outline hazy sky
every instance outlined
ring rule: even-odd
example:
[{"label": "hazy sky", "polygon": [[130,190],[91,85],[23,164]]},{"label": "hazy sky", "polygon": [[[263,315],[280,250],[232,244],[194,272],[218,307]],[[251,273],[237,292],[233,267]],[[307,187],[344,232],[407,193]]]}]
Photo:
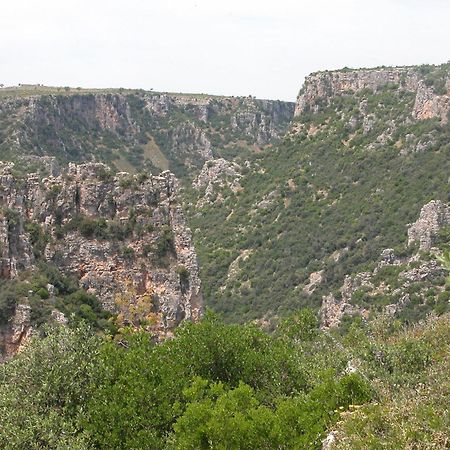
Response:
[{"label": "hazy sky", "polygon": [[90,87],[134,87],[167,91],[238,95],[255,95],[261,98],[294,100],[305,76],[311,72],[324,69],[447,62],[450,58],[450,0],[132,0],[0,0],[0,83],[7,85],[22,83],[36,83]]}]

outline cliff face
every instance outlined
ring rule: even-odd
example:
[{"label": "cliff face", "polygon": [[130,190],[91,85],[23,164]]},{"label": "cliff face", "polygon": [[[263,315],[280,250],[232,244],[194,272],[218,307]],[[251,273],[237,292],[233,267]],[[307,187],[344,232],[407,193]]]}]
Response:
[{"label": "cliff face", "polygon": [[[202,312],[202,301],[196,256],[181,208],[178,203],[177,179],[168,171],[157,176],[139,177],[123,173],[112,176],[106,165],[90,163],[81,165],[70,164],[68,170],[60,175],[40,179],[37,174],[30,174],[21,180],[14,176],[12,165],[3,163],[0,168],[1,193],[0,204],[2,213],[0,239],[2,256],[0,264],[2,278],[15,278],[24,270],[33,268],[37,257],[53,263],[64,273],[75,277],[87,292],[95,294],[106,309],[116,312],[125,307],[123,313],[126,317],[130,308],[141,304],[146,298],[153,322],[152,328],[160,334],[167,334],[183,320],[198,320]],[[36,248],[39,238],[44,240],[40,255]]]},{"label": "cliff face", "polygon": [[375,91],[388,86],[393,89],[413,92],[416,96],[411,116],[416,119],[440,118],[443,123],[448,122],[450,107],[450,68],[445,70],[443,74],[438,74],[441,78],[438,93],[433,87],[434,78],[430,77],[429,73],[424,73],[417,67],[400,67],[398,68],[386,68],[320,72],[313,74],[306,78],[304,85],[298,96],[295,111],[296,118],[306,111],[318,112],[324,105],[329,106],[334,97],[349,95],[366,90]]},{"label": "cliff face", "polygon": [[72,94],[38,95],[31,97],[6,97],[0,101],[0,147],[5,159],[17,160],[26,155],[55,156],[62,163],[88,161],[104,162],[121,170],[136,171],[145,167],[155,173],[168,168],[177,172],[181,176],[189,174],[190,170],[225,151],[236,153],[265,146],[282,136],[286,130],[293,115],[294,103],[245,98],[202,96],[175,94],[162,94],[140,91],[109,93],[77,94],[75,90]]},{"label": "cliff face", "polygon": [[30,322],[30,317],[31,309],[29,305],[23,304],[17,304],[14,315],[7,326],[0,326],[0,363],[5,359],[18,353],[27,342],[31,336],[33,329]]}]

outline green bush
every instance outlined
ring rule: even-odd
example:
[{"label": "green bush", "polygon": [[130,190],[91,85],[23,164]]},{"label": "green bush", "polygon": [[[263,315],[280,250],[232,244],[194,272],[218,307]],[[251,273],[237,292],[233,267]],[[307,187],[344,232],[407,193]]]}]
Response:
[{"label": "green bush", "polygon": [[83,430],[84,407],[93,391],[98,371],[98,356],[99,340],[84,327],[73,329],[61,327],[46,330],[47,336],[41,340],[36,339],[13,360],[0,366],[0,429],[0,447],[6,450],[40,448],[68,448],[80,450],[89,449],[88,437]]}]

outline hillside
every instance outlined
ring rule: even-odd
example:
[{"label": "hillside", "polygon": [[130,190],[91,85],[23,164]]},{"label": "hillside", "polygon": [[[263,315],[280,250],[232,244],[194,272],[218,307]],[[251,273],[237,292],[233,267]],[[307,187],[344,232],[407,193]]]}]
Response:
[{"label": "hillside", "polygon": [[[320,307],[324,296],[332,295],[339,300],[347,295],[346,276],[377,271],[383,250],[392,249],[397,266],[383,270],[390,273],[391,286],[369,297],[358,291],[359,298],[344,299],[362,306],[378,308],[397,303],[406,292],[398,287],[397,274],[407,269],[400,264],[420,265],[419,259],[431,257],[417,253],[415,245],[408,246],[408,225],[417,220],[422,207],[432,200],[447,202],[449,192],[450,138],[449,112],[450,108],[449,64],[441,66],[366,69],[316,73],[307,78],[298,96],[293,123],[281,143],[270,151],[235,159],[233,163],[221,160],[207,163],[189,193],[189,215],[199,258],[206,303],[232,321],[274,317],[305,306]],[[413,310],[427,301],[424,293],[413,301]],[[435,280],[422,288],[434,289],[433,284],[444,282],[437,274]],[[434,307],[428,304],[418,316]],[[376,287],[384,280],[379,273]]]},{"label": "hillside", "polygon": [[6,88],[0,89],[0,151],[3,160],[17,161],[28,170],[35,170],[45,162],[36,157],[54,157],[56,163],[81,162],[89,161],[106,163],[115,170],[133,172],[144,170],[154,173],[169,169],[179,176],[184,177],[213,157],[222,156],[227,158],[259,151],[283,135],[293,116],[294,104],[280,101],[260,100],[249,97],[224,97],[188,94],[171,94],[132,90],[111,90],[63,89],[25,86],[16,89]]},{"label": "hillside", "polygon": [[[155,174],[170,168],[182,181],[181,195],[199,259],[205,304],[232,321],[275,318],[305,306],[321,309],[324,323],[336,324],[345,319],[345,312],[366,316],[374,309],[390,308],[405,319],[419,318],[432,309],[447,310],[444,299],[437,305],[428,304],[426,299],[443,290],[443,270],[438,266],[431,269],[432,275],[412,282],[402,276],[434,259],[431,244],[420,252],[408,237],[408,226],[418,219],[422,207],[432,201],[447,203],[450,129],[449,120],[449,65],[330,71],[311,74],[305,81],[295,105],[284,102],[234,97],[159,93],[134,90],[92,90],[21,86],[16,89],[4,88],[0,101],[1,145],[2,159],[15,161],[14,174],[19,177],[31,171],[58,176],[68,162],[102,161],[114,170]],[[447,220],[440,220],[437,228],[445,228]],[[392,307],[408,297],[402,308]],[[443,206],[431,212],[438,217]]]}]

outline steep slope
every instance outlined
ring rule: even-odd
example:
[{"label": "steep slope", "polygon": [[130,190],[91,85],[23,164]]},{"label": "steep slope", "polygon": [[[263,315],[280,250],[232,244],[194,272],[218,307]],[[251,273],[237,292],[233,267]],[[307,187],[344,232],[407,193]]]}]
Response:
[{"label": "steep slope", "polygon": [[[73,293],[55,272],[73,279],[87,294],[94,295],[105,310],[118,314],[118,325],[144,325],[160,335],[166,335],[183,320],[199,320],[203,305],[196,256],[179,202],[177,181],[171,172],[164,172],[157,176],[134,176],[126,173],[112,174],[107,166],[97,163],[79,165],[69,164],[68,170],[59,175],[42,178],[33,173],[21,178],[14,175],[12,163],[2,163],[0,167],[0,218],[0,275],[3,280],[1,302],[0,320],[7,328],[3,347],[18,345],[32,325],[38,325],[51,317],[64,321],[70,318],[61,316],[61,312],[70,312],[64,293]],[[96,307],[94,300],[81,298],[87,306],[83,309]],[[15,282],[15,292],[10,286]]]},{"label": "steep slope", "polygon": [[342,287],[336,292],[323,297],[320,313],[323,327],[330,328],[348,325],[356,317],[369,318],[374,311],[382,311],[388,315],[414,322],[423,318],[431,312],[442,314],[450,310],[450,290],[446,277],[448,269],[442,257],[443,252],[448,250],[449,240],[450,208],[441,201],[431,201],[422,208],[418,220],[408,228],[408,242],[402,252],[398,246],[396,252],[393,248],[384,249],[374,267],[369,266],[369,270],[345,277]]},{"label": "steep slope", "polygon": [[[222,162],[223,170],[213,170],[217,162],[207,163],[190,194],[190,218],[201,266],[207,303],[233,320],[245,320],[285,313],[306,305],[321,306],[322,297],[331,293],[339,297],[345,276],[375,270],[383,249],[394,248],[397,256],[412,255],[414,248],[406,249],[408,224],[416,220],[423,205],[432,200],[447,202],[450,148],[449,101],[450,88],[449,65],[399,68],[386,68],[316,73],[307,78],[297,100],[295,119],[283,142],[270,152],[254,155],[234,166]],[[392,299],[384,299],[385,304],[394,303]]]},{"label": "steep slope", "polygon": [[293,115],[294,103],[234,97],[219,97],[200,95],[168,94],[140,91],[90,92],[71,90],[52,93],[43,87],[37,87],[34,91],[5,89],[0,99],[0,148],[2,159],[19,160],[21,164],[36,165],[36,156],[54,156],[60,163],[93,161],[104,162],[119,170],[136,171],[147,169],[155,173],[169,169],[183,177],[206,160],[216,156],[232,157],[237,154],[257,151],[283,135]]}]

